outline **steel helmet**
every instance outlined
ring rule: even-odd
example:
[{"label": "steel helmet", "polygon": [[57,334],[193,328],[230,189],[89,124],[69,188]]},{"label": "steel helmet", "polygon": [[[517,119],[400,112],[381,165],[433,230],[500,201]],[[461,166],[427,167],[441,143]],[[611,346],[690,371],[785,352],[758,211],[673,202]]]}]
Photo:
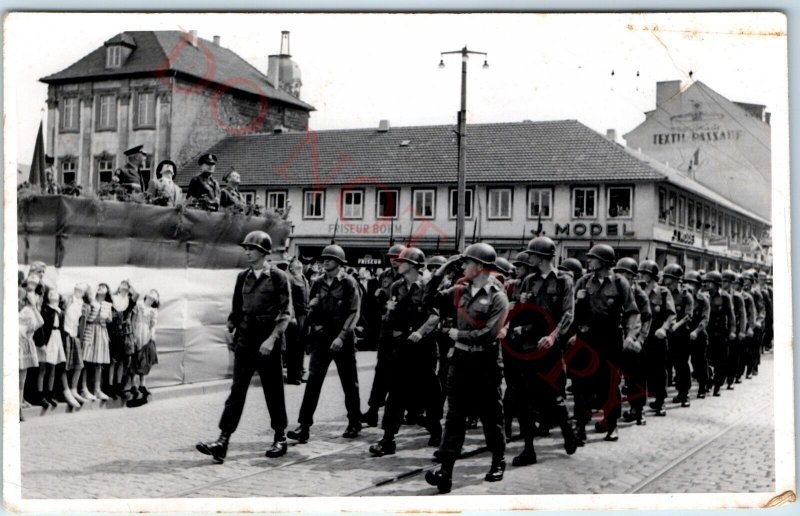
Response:
[{"label": "steel helmet", "polygon": [[688,271],[683,278],[683,283],[693,283],[700,286],[701,280],[701,274],[697,271]]},{"label": "steel helmet", "polygon": [[750,271],[746,271],[741,274],[742,280],[748,280],[752,282],[754,281],[754,276],[752,272]]},{"label": "steel helmet", "polygon": [[684,271],[682,267],[678,264],[669,264],[664,267],[663,273],[663,277],[670,277],[674,279],[679,280],[683,277]]},{"label": "steel helmet", "polygon": [[341,265],[346,265],[347,263],[345,252],[341,246],[332,244],[325,247],[320,255],[320,259],[328,258],[332,259],[336,261]]},{"label": "steel helmet", "polygon": [[462,255],[462,258],[467,259],[471,259],[485,265],[493,265],[497,257],[495,249],[491,245],[484,243],[474,243],[467,247]]},{"label": "steel helmet", "polygon": [[597,244],[592,247],[586,256],[595,258],[609,265],[613,265],[616,261],[616,257],[614,249],[610,246],[606,244]]},{"label": "steel helmet", "polygon": [[659,270],[658,266],[654,261],[650,260],[645,260],[640,263],[638,268],[639,274],[646,273],[652,276],[654,279],[658,279]]},{"label": "steel helmet", "polygon": [[401,244],[393,244],[389,249],[386,254],[387,257],[398,257],[402,252],[405,248],[405,246]]},{"label": "steel helmet", "polygon": [[557,267],[558,269],[572,274],[573,278],[576,280],[580,278],[583,274],[583,267],[580,261],[575,258],[567,258]]},{"label": "steel helmet", "polygon": [[265,231],[255,230],[257,231],[252,231],[247,234],[244,239],[239,245],[245,248],[254,248],[268,255],[271,251],[272,244],[271,237]]},{"label": "steel helmet", "polygon": [[500,273],[506,276],[510,276],[514,271],[514,265],[506,259],[502,257],[497,257],[494,264],[495,269]]},{"label": "steel helmet", "polygon": [[428,267],[440,267],[442,266],[446,263],[447,259],[443,256],[439,255],[435,255],[428,259],[427,264]]},{"label": "steel helmet", "polygon": [[534,254],[545,257],[551,257],[555,255],[556,247],[552,239],[545,236],[541,236],[534,238],[528,243],[526,251],[527,253]]},{"label": "steel helmet", "polygon": [[528,260],[528,253],[524,252],[519,252],[511,262],[514,266],[521,265],[525,265],[525,266],[529,265]]},{"label": "steel helmet", "polygon": [[630,257],[624,257],[619,260],[614,268],[614,272],[626,272],[630,273],[634,275],[638,274],[639,269],[636,260]]},{"label": "steel helmet", "polygon": [[722,280],[722,276],[719,272],[715,271],[708,271],[702,278],[702,282],[711,282],[721,286]]},{"label": "steel helmet", "polygon": [[737,278],[737,275],[733,270],[729,269],[725,269],[721,274],[722,280],[725,281],[731,282],[735,282]]},{"label": "steel helmet", "polygon": [[414,247],[405,247],[400,254],[396,259],[396,261],[401,262],[406,262],[410,263],[415,266],[424,265],[425,261],[425,256],[423,252],[418,248]]}]

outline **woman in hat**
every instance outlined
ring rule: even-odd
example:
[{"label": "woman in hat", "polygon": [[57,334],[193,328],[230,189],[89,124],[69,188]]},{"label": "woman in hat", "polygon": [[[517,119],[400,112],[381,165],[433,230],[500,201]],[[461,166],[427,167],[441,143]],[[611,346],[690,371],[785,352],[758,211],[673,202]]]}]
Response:
[{"label": "woman in hat", "polygon": [[157,165],[156,172],[157,178],[151,180],[148,186],[147,194],[148,202],[155,205],[176,207],[182,200],[183,196],[180,187],[173,181],[177,168],[176,164],[172,161],[167,159],[162,161]]}]

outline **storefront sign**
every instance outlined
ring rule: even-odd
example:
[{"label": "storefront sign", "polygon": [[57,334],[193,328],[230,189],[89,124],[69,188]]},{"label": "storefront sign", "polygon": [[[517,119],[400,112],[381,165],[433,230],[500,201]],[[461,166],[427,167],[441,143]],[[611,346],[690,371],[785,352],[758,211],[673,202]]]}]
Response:
[{"label": "storefront sign", "polygon": [[575,223],[562,225],[556,222],[555,227],[555,236],[563,235],[567,236],[590,237],[595,237],[604,235],[608,237],[619,237],[617,236],[631,237],[635,236],[634,231],[629,229],[627,223],[621,224],[611,223],[604,225],[597,223]]},{"label": "storefront sign", "polygon": [[[341,222],[337,224],[329,224],[329,231],[332,235],[335,229],[338,235],[347,234],[372,235],[388,235],[392,232],[390,223],[368,223],[364,224],[344,223]],[[402,234],[402,224],[394,224],[394,234]]]},{"label": "storefront sign", "polygon": [[659,133],[653,134],[653,145],[662,145],[691,143],[736,141],[740,140],[742,135],[742,130],[709,130],[707,131],[690,131],[666,133]]},{"label": "storefront sign", "polygon": [[361,266],[379,266],[383,264],[383,260],[380,258],[374,258],[369,255],[357,259],[357,264]]},{"label": "storefront sign", "polygon": [[674,242],[685,243],[683,244],[694,245],[695,243],[695,235],[694,233],[676,230],[674,230],[672,236],[671,240]]}]

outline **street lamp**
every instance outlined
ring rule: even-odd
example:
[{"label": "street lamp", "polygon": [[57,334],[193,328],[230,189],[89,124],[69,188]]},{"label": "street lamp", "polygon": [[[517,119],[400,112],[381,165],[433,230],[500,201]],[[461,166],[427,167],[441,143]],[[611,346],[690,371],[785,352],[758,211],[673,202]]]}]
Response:
[{"label": "street lamp", "polygon": [[484,56],[483,68],[488,69],[487,53],[468,50],[465,45],[461,50],[441,52],[439,68],[444,68],[443,54],[460,54],[462,58],[461,91],[461,108],[458,114],[458,164],[457,187],[456,251],[462,252],[465,246],[465,234],[464,230],[465,218],[466,165],[466,99],[467,65],[470,53]]}]

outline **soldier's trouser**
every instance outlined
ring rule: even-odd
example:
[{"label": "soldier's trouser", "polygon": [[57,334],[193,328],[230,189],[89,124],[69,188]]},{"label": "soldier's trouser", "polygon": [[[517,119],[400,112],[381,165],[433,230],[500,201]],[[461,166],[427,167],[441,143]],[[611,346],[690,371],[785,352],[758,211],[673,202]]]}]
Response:
[{"label": "soldier's trouser", "polygon": [[647,386],[648,396],[655,398],[656,404],[663,404],[667,394],[667,368],[670,367],[669,352],[669,347],[667,339],[660,339],[653,336],[646,339],[642,350],[647,370]]},{"label": "soldier's trouser", "polygon": [[745,367],[745,371],[747,375],[751,375],[753,372],[758,370],[758,366],[760,363],[760,359],[761,351],[765,337],[764,332],[755,332],[753,337],[748,339],[747,348],[747,359]]},{"label": "soldier's trouser", "polygon": [[636,412],[640,412],[643,408],[647,399],[647,377],[644,359],[642,351],[623,350],[621,362],[621,371],[625,380],[625,396],[631,407]]},{"label": "soldier's trouser", "polygon": [[688,331],[678,331],[670,336],[668,344],[672,363],[675,370],[675,385],[679,396],[686,397],[691,387],[691,376],[689,363],[691,350]]},{"label": "soldier's trouser", "polygon": [[[441,400],[442,395],[435,369],[435,363],[430,349],[435,343],[428,339],[415,343],[404,339],[395,341],[394,346],[396,347],[393,360],[395,366],[391,371],[388,395],[382,425],[385,434],[393,436],[399,431],[405,409],[409,407],[419,406],[426,411],[426,426],[433,436],[441,431],[441,421],[443,404]],[[424,399],[415,399],[424,392]]]},{"label": "soldier's trouser", "polygon": [[301,379],[303,371],[303,365],[305,352],[304,331],[305,315],[296,316],[296,322],[288,325],[285,334],[287,348],[286,353],[287,378],[291,380]]},{"label": "soldier's trouser", "polygon": [[708,373],[709,369],[707,353],[708,353],[708,335],[704,332],[700,332],[697,338],[693,341],[689,340],[692,367],[698,384],[698,391],[705,393],[710,389]]},{"label": "soldier's trouser", "polygon": [[287,418],[285,405],[283,375],[281,357],[280,346],[276,345],[268,356],[260,354],[258,345],[238,346],[234,352],[233,379],[230,394],[225,403],[223,412],[219,424],[220,431],[233,433],[236,429],[240,420],[248,390],[253,374],[257,371],[260,377],[270,419],[271,428],[275,431],[276,436],[282,436],[287,424]]},{"label": "soldier's trouser", "polygon": [[[442,392],[446,392],[448,361],[448,355],[449,349],[453,346],[453,342],[448,335],[437,331],[435,335],[436,344],[438,348],[438,368],[437,377],[438,377]],[[444,401],[444,395],[443,397],[443,403]]]},{"label": "soldier's trouser", "polygon": [[593,408],[602,409],[609,430],[614,429],[621,414],[620,369],[622,350],[622,332],[618,327],[608,329],[598,329],[577,335],[576,343],[565,351],[564,358],[568,371],[572,373],[575,399],[575,419],[579,428],[585,425],[591,417]]},{"label": "soldier's trouser", "polygon": [[391,342],[382,336],[378,340],[377,359],[368,404],[371,410],[376,410],[385,405],[388,393],[391,374],[393,366],[391,351]]},{"label": "soldier's trouser", "polygon": [[360,426],[360,402],[355,351],[351,342],[346,344],[340,351],[332,351],[329,346],[334,337],[329,340],[321,339],[313,343],[309,363],[309,374],[299,414],[298,422],[302,425],[310,427],[313,423],[313,416],[318,404],[322,387],[331,362],[335,362],[345,397],[345,405],[349,425]]},{"label": "soldier's trouser", "polygon": [[466,417],[474,407],[481,421],[487,446],[494,457],[503,457],[505,450],[504,422],[501,387],[503,372],[499,360],[497,348],[488,351],[472,352],[454,349],[449,361],[447,391],[448,410],[445,418],[444,433],[440,451],[442,461],[453,461],[460,455],[466,433]]},{"label": "soldier's trouser", "polygon": [[715,388],[719,388],[725,383],[727,374],[725,367],[728,361],[729,345],[727,335],[713,335],[709,335],[708,358],[709,364],[713,372],[713,378],[712,383]]},{"label": "soldier's trouser", "polygon": [[743,359],[746,355],[745,347],[747,344],[747,340],[739,340],[738,335],[735,339],[728,341],[728,361],[725,367],[725,377],[728,382],[728,385],[732,385],[739,373],[739,368]]}]

